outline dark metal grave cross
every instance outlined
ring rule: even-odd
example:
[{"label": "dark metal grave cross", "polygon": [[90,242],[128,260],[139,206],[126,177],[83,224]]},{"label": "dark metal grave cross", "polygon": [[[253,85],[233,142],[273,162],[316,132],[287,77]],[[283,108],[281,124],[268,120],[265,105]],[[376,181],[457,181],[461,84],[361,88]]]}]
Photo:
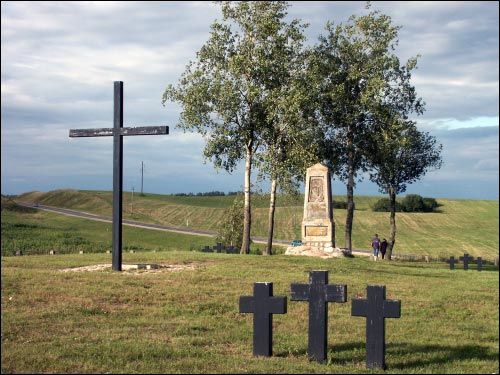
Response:
[{"label": "dark metal grave cross", "polygon": [[253,313],[253,356],[272,356],[272,314],[286,314],[287,310],[287,297],[277,296],[273,298],[273,283],[264,283],[254,283],[254,296],[241,296],[239,303],[239,313]]},{"label": "dark metal grave cross", "polygon": [[455,260],[454,256],[451,256],[450,259],[446,260],[447,263],[449,263],[450,269],[450,270],[454,270],[455,266],[455,263],[459,263],[459,261],[457,260]]},{"label": "dark metal grave cross", "polygon": [[226,253],[229,254],[237,254],[238,252],[238,250],[232,245],[230,245],[230,246],[226,248]]},{"label": "dark metal grave cross", "polygon": [[477,257],[476,261],[477,265],[477,271],[482,271],[482,259],[481,257]]},{"label": "dark metal grave cross", "polygon": [[467,253],[465,253],[463,257],[459,257],[459,260],[462,261],[463,261],[464,269],[464,270],[468,270],[468,265],[470,261],[473,261],[473,257],[469,257],[469,254]]},{"label": "dark metal grave cross", "polygon": [[369,368],[378,368],[385,369],[385,318],[399,318],[401,305],[400,300],[386,300],[386,291],[385,286],[369,285],[367,288],[367,299],[353,299],[351,316],[359,316],[366,317],[366,366]]},{"label": "dark metal grave cross", "polygon": [[123,180],[123,136],[148,135],[156,135],[169,134],[169,126],[123,127],[123,81],[114,81],[114,128],[85,129],[71,129],[69,133],[69,137],[90,137],[113,136],[113,209],[112,232],[112,267],[114,271],[122,271],[122,202]]},{"label": "dark metal grave cross", "polygon": [[214,247],[214,251],[215,249],[217,253],[221,253],[222,251],[223,249],[224,251],[224,245],[223,247],[222,243],[216,243],[218,244]]},{"label": "dark metal grave cross", "polygon": [[309,278],[310,284],[291,284],[291,301],[309,301],[309,321],[308,344],[308,355],[311,360],[315,360],[321,363],[326,362],[327,348],[328,302],[334,302],[345,303],[347,300],[347,285],[328,285],[328,271],[311,271]]},{"label": "dark metal grave cross", "polygon": [[213,251],[209,246],[205,246],[202,250],[202,252],[213,252]]}]

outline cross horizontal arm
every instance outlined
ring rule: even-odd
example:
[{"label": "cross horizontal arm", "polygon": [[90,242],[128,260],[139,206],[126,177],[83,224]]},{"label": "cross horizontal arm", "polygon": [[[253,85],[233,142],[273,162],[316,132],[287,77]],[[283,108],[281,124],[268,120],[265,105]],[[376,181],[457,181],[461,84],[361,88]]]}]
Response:
[{"label": "cross horizontal arm", "polygon": [[353,316],[367,316],[367,300],[365,299],[352,299],[351,314]]},{"label": "cross horizontal arm", "polygon": [[309,298],[310,284],[291,284],[291,300],[294,301],[305,301],[309,300]]},{"label": "cross horizontal arm", "polygon": [[331,285],[327,285],[326,290],[326,301],[329,302],[337,302],[342,303],[347,302],[347,285],[329,284]]},{"label": "cross horizontal arm", "polygon": [[383,303],[383,316],[386,318],[400,318],[401,314],[401,304],[400,300],[385,300]]},{"label": "cross horizontal arm", "polygon": [[270,297],[268,303],[268,305],[269,313],[276,314],[286,314],[287,312],[287,297],[277,296],[275,297]]},{"label": "cross horizontal arm", "polygon": [[254,313],[255,311],[255,301],[254,297],[250,296],[241,296],[239,302],[239,312],[242,313]]},{"label": "cross horizontal arm", "polygon": [[[169,126],[146,126],[144,127],[135,127],[119,128],[120,135],[124,136],[141,135],[154,135],[169,134]],[[110,136],[114,136],[115,128],[97,128],[95,129],[70,129],[69,137],[91,137]]]}]

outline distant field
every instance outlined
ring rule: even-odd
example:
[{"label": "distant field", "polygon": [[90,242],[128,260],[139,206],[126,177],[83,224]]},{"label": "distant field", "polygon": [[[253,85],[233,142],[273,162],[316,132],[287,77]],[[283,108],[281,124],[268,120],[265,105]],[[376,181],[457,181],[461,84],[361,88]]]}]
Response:
[{"label": "distant field", "polygon": [[[18,205],[6,204],[2,201],[1,226],[1,256],[12,255],[19,249],[25,255],[47,254],[52,250],[59,254],[77,253],[82,250],[86,253],[103,253],[111,249],[111,224],[66,216],[40,210],[27,208]],[[129,226],[123,226],[123,241],[124,259],[126,259],[130,250],[138,252],[147,251],[186,251],[199,250],[206,245],[211,246],[215,245],[215,239],[210,237],[143,229]],[[252,252],[262,251],[264,245],[258,244],[252,244]],[[283,248],[277,247],[274,252],[283,252]]]},{"label": "distant field", "polygon": [[[60,272],[64,268],[110,263],[109,254],[75,254],[1,257],[1,372],[7,373],[372,373],[365,368],[365,318],[351,317],[351,299],[357,296],[366,297],[366,284],[385,284],[388,299],[401,299],[401,318],[386,320],[387,373],[498,373],[499,359],[498,271],[489,266],[483,272],[458,270],[450,271],[444,263],[372,262],[365,258],[321,260],[304,257],[211,254],[183,251],[124,253],[124,263],[154,263],[197,266],[197,269],[174,272]],[[252,294],[253,283],[259,281],[274,282],[274,295],[290,296],[290,284],[308,282],[308,270],[330,270],[329,282],[347,284],[348,302],[344,304],[329,304],[328,362],[323,365],[307,360],[308,304],[288,300],[288,314],[274,316],[274,356],[270,358],[252,357],[252,315],[238,313],[239,296]]]},{"label": "distant field", "polygon": [[[443,199],[437,199],[441,206],[438,213],[397,213],[397,239],[395,252],[402,254],[430,255],[436,257],[456,256],[465,252],[491,260],[499,255],[499,201]],[[160,224],[216,231],[228,207],[232,204],[235,196],[215,197],[181,197],[151,194],[142,197],[138,194],[134,195],[133,206],[130,193],[124,193],[124,218]],[[20,195],[19,200],[28,201],[111,216],[112,204],[111,192],[96,191],[57,190],[47,193],[33,192]],[[353,247],[357,249],[368,249],[370,238],[376,233],[383,237],[388,237],[390,229],[388,213],[373,212],[371,208],[380,197],[356,196],[355,200],[356,208],[353,227]],[[275,239],[290,240],[300,238],[300,226],[303,210],[303,197],[287,197],[280,196],[277,201]],[[267,232],[268,196],[254,196],[252,218],[253,218],[252,235],[265,237]],[[334,217],[336,228],[336,242],[342,247],[344,243],[344,229],[346,210],[334,208]],[[335,200],[342,201],[346,198],[342,196],[334,196]]]}]

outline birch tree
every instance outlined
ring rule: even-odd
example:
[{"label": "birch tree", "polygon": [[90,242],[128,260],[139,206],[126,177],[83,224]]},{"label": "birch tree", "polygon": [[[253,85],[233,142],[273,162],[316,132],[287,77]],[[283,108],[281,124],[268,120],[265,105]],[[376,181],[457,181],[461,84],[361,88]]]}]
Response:
[{"label": "birch tree", "polygon": [[329,22],[326,28],[326,35],[320,37],[319,43],[316,47],[315,60],[310,69],[312,79],[315,81],[318,94],[318,117],[325,133],[325,158],[330,168],[346,183],[347,193],[347,211],[345,229],[345,248],[352,251],[352,227],[354,215],[354,189],[356,181],[360,178],[360,172],[365,172],[368,168],[366,153],[370,139],[370,134],[376,130],[374,126],[376,114],[381,105],[389,105],[398,110],[404,119],[411,112],[422,113],[424,106],[423,101],[416,96],[414,87],[410,83],[411,71],[416,65],[416,58],[409,59],[407,63],[402,65],[394,52],[398,42],[398,31],[401,27],[393,25],[390,17],[377,11],[371,11],[368,15],[350,17],[347,23],[335,26]]},{"label": "birch tree", "polygon": [[170,100],[182,104],[182,110],[178,127],[188,131],[195,131],[203,135],[205,141],[204,156],[213,162],[216,167],[232,172],[240,160],[245,159],[244,188],[244,220],[241,253],[249,254],[251,223],[251,176],[255,153],[262,144],[262,133],[264,128],[269,125],[273,91],[280,85],[275,79],[281,75],[283,47],[302,37],[300,21],[285,22],[287,3],[283,1],[262,2],[256,1],[228,2],[218,2],[222,11],[222,21],[215,21],[211,26],[210,37],[197,54],[197,58],[189,63],[177,86],[168,85],[163,96],[163,103]]}]

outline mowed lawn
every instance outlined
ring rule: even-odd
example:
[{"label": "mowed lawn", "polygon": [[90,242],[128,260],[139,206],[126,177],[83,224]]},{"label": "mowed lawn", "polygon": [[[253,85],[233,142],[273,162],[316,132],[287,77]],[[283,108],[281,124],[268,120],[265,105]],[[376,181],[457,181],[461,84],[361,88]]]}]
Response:
[{"label": "mowed lawn", "polygon": [[[365,373],[365,318],[350,316],[352,297],[366,295],[366,285],[371,284],[387,285],[387,299],[401,299],[401,319],[386,319],[387,373],[498,373],[499,367],[499,283],[498,271],[488,266],[483,272],[446,269],[446,264],[432,263],[377,262],[356,258],[322,260],[305,257],[211,254],[183,251],[124,253],[124,264],[143,263],[190,265],[196,268],[173,272],[61,272],[63,268],[110,263],[109,254],[72,254],[1,257],[2,373],[306,373]],[[253,282],[274,282],[274,295],[290,296],[290,283],[307,283],[309,270],[329,270],[329,283],[347,284],[348,303],[329,305],[328,363],[323,365],[307,360],[308,307],[306,302],[288,302],[288,314],[274,316],[274,356],[270,358],[253,358],[252,353],[252,315],[238,313],[239,296],[252,294]]]},{"label": "mowed lawn", "polygon": [[[66,268],[111,263],[111,255],[103,252],[110,247],[110,224],[62,216],[46,212],[2,205],[2,255],[10,254],[13,249],[22,247],[27,257],[1,256],[2,373],[107,373],[365,373],[365,318],[350,317],[350,300],[356,296],[366,297],[366,285],[371,284],[387,285],[387,299],[401,299],[402,309],[401,319],[387,319],[387,373],[498,373],[499,323],[499,271],[489,264],[479,273],[473,264],[468,272],[459,268],[451,272],[445,263],[372,262],[364,258],[351,258],[322,260],[305,257],[210,254],[193,251],[213,242],[211,238],[124,227],[124,264],[151,263],[189,266],[193,268],[174,272],[117,272],[107,271],[85,272],[61,272]],[[252,315],[238,313],[239,296],[252,294],[253,282],[273,281],[275,295],[290,296],[290,283],[307,283],[310,270],[329,270],[330,283],[347,284],[348,304],[329,304],[328,363],[324,365],[308,362],[307,353],[308,308],[305,302],[288,302],[288,314],[274,316],[274,357],[255,359],[252,355]],[[50,249],[56,249],[57,255],[46,255]]]},{"label": "mowed lawn", "polygon": [[[481,256],[485,259],[492,260],[499,255],[499,208],[498,201],[444,199],[438,199],[440,206],[437,213],[396,213],[397,237],[395,254],[429,255],[436,258],[441,257],[458,256],[466,252],[475,257]],[[133,201],[130,193],[124,193],[124,218],[160,224],[217,231],[219,225],[235,197],[231,196],[217,197],[182,197],[152,194],[147,194],[144,198],[135,193]],[[46,193],[36,192],[21,195],[20,200],[37,201],[43,204],[80,210],[103,215],[111,216],[112,201],[111,192],[61,190]],[[373,212],[371,208],[380,197],[371,197],[357,196],[353,227],[353,248],[358,249],[368,249],[374,232],[387,239],[390,232],[389,213]],[[300,239],[300,228],[303,212],[303,196],[294,197],[279,196],[277,202],[275,230],[274,239],[289,240]],[[252,235],[263,237],[267,236],[268,200],[267,195],[256,195],[253,200],[252,227]],[[334,209],[337,245],[343,248],[346,213],[345,209]],[[334,196],[335,201],[346,201],[344,196]]]}]

